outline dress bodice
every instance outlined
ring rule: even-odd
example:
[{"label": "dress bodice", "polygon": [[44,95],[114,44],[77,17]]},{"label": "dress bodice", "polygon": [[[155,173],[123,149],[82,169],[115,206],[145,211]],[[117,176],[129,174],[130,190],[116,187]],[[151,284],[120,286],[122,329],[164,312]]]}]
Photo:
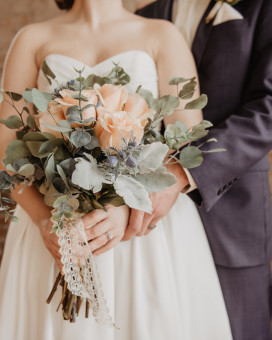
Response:
[{"label": "dress bodice", "polygon": [[40,70],[37,83],[39,90],[47,92],[52,92],[58,85],[66,82],[76,77],[77,75],[73,68],[81,69],[85,66],[82,76],[86,77],[93,73],[100,76],[107,76],[113,68],[115,63],[119,64],[131,78],[130,83],[126,85],[130,93],[134,93],[140,84],[143,88],[152,92],[153,96],[157,99],[158,95],[158,79],[156,65],[152,57],[146,52],[139,50],[130,50],[132,51],[123,52],[113,56],[93,66],[89,66],[84,64],[78,60],[61,54],[49,54],[45,59],[48,65],[55,75],[57,83],[54,82],[50,85],[41,68]]}]

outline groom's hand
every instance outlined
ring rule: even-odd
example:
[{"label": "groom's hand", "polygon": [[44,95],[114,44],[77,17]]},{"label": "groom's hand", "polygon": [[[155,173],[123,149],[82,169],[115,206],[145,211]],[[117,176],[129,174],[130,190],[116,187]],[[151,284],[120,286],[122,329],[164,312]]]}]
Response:
[{"label": "groom's hand", "polygon": [[150,198],[152,202],[153,211],[151,215],[138,210],[131,209],[131,213],[128,226],[126,232],[122,241],[129,240],[134,236],[141,236],[146,235],[152,230],[152,226],[155,226],[160,219],[167,215],[170,210],[176,201],[178,196],[189,184],[187,176],[182,167],[178,164],[167,165],[167,171],[168,171],[175,175],[178,180],[176,184],[165,190],[157,192],[150,194]]}]

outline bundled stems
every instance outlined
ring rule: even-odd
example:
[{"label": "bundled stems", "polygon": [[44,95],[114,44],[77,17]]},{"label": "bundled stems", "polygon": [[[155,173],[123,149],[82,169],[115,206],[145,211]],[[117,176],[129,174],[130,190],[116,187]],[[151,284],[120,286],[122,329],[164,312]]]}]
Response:
[{"label": "bundled stems", "polygon": [[[56,279],[52,289],[46,301],[49,304],[52,300],[52,299],[56,292],[59,285],[62,286],[62,295],[61,299],[57,308],[57,313],[59,310],[60,306],[62,306],[63,314],[63,319],[66,320],[70,321],[72,323],[76,322],[76,316],[78,316],[82,305],[83,300],[82,298],[71,293],[67,286],[67,282],[64,280],[64,276],[62,276],[60,272]],[[90,305],[88,299],[86,299],[85,317],[88,318],[89,316],[89,311]]]}]

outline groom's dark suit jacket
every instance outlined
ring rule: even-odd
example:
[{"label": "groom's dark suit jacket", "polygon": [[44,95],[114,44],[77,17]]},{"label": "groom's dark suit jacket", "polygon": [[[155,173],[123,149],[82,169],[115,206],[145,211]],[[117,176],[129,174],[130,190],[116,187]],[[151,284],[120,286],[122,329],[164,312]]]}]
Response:
[{"label": "groom's dark suit jacket", "polygon": [[[210,243],[216,264],[231,267],[243,267],[254,266],[267,263],[270,258],[272,219],[268,177],[269,163],[266,155],[272,147],[272,0],[244,0],[234,7],[243,15],[244,20],[232,20],[213,27],[212,23],[206,24],[204,19],[216,2],[211,2],[198,28],[192,49],[198,69],[201,91],[209,96],[208,106],[204,110],[204,118],[213,122],[214,126],[209,136],[218,139],[217,145],[210,145],[206,148],[224,147],[228,152],[205,155],[204,163],[198,168],[192,169],[191,173],[197,183],[198,191],[191,192],[191,197],[200,205],[199,209]],[[158,0],[137,13],[143,16],[171,20],[173,0]]]}]

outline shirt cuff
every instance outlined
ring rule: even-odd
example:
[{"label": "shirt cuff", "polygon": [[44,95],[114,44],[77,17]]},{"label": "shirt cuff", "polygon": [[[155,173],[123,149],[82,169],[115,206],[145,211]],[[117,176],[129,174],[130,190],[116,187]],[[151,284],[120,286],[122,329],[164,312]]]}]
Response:
[{"label": "shirt cuff", "polygon": [[187,177],[189,183],[188,187],[187,185],[182,192],[183,193],[187,194],[196,189],[197,189],[197,185],[192,176],[188,170],[189,169],[183,168],[184,171]]}]

